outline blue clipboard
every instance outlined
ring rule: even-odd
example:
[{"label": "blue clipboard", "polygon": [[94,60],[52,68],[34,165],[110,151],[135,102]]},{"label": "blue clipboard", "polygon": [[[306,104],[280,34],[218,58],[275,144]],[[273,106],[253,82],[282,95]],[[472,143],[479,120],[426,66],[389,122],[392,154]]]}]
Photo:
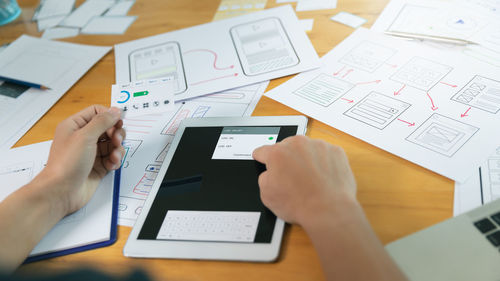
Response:
[{"label": "blue clipboard", "polygon": [[118,211],[119,195],[120,187],[121,167],[115,171],[113,196],[112,213],[111,223],[110,238],[109,240],[86,245],[64,250],[60,251],[52,252],[29,257],[22,263],[24,264],[29,263],[45,259],[62,256],[93,249],[107,246],[111,245],[115,243],[117,239],[117,229]]}]

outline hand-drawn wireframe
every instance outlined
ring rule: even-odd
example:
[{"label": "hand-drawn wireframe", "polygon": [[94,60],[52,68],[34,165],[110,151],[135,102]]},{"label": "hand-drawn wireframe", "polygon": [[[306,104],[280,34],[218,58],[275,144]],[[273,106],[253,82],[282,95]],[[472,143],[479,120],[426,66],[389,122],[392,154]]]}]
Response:
[{"label": "hand-drawn wireframe", "polygon": [[135,211],[139,208],[142,207],[144,203],[144,199],[140,199],[124,196],[120,196],[119,211],[118,217],[119,215],[120,224],[125,224],[126,225],[133,226],[134,223],[138,216],[138,213]]},{"label": "hand-drawn wireframe", "polygon": [[406,139],[407,141],[412,142],[423,147],[451,158],[456,152],[480,129],[473,126],[450,118],[436,113],[430,117],[410,135]]},{"label": "hand-drawn wireframe", "polygon": [[158,162],[163,163],[163,162],[170,147],[171,143],[172,139],[173,141],[173,136],[170,136],[170,140],[169,138],[168,142],[157,157],[156,157],[155,161]]},{"label": "hand-drawn wireframe", "polygon": [[296,95],[323,106],[327,107],[338,99],[345,94],[355,86],[353,84],[343,80],[338,79],[323,73],[322,73],[292,93]]},{"label": "hand-drawn wireframe", "polygon": [[231,37],[244,73],[247,76],[253,76],[297,65],[300,61],[292,44],[279,18],[269,18],[239,25],[232,27],[230,31]]},{"label": "hand-drawn wireframe", "polygon": [[344,113],[345,115],[381,130],[385,128],[411,106],[411,104],[407,103],[385,95],[375,92],[370,92],[367,96]]},{"label": "hand-drawn wireframe", "polygon": [[372,42],[364,41],[353,49],[342,58],[338,61],[340,62],[358,69],[366,71],[371,73],[373,72],[389,60],[397,51],[388,47],[383,46]]},{"label": "hand-drawn wireframe", "polygon": [[452,100],[495,114],[500,110],[500,81],[498,81],[488,78],[482,76],[476,75],[458,92],[450,99]]},{"label": "hand-drawn wireframe", "polygon": [[134,187],[133,189],[133,193],[135,194],[147,196],[149,193],[154,182],[156,178],[161,165],[155,164],[150,164],[146,167],[144,175]]},{"label": "hand-drawn wireframe", "polygon": [[199,118],[204,117],[206,113],[210,110],[211,107],[207,105],[199,105],[192,114],[190,109],[185,108],[181,105],[174,116],[172,118],[167,124],[164,128],[161,133],[163,135],[175,135],[176,132],[181,122],[186,118],[190,117],[195,118]]},{"label": "hand-drawn wireframe", "polygon": [[[428,33],[433,20],[438,17],[440,11],[431,7],[420,6],[416,5],[409,4],[405,4],[393,21],[387,29],[389,31],[410,32],[426,34],[426,32]],[[423,22],[423,19],[429,19],[429,21]]]},{"label": "hand-drawn wireframe", "polygon": [[175,42],[166,42],[166,43],[136,50],[129,54],[130,81],[158,78],[171,79],[175,95],[181,94],[187,90],[187,86],[181,50],[179,43]]},{"label": "hand-drawn wireframe", "polygon": [[452,67],[448,66],[419,57],[414,57],[394,74],[391,78],[393,80],[424,91],[428,91],[450,72],[452,71]]},{"label": "hand-drawn wireframe", "polygon": [[483,169],[487,175],[483,176],[483,185],[488,186],[489,188],[489,194],[491,198],[487,198],[490,200],[500,199],[500,146],[494,155],[489,157],[487,162],[488,164],[487,169]]}]

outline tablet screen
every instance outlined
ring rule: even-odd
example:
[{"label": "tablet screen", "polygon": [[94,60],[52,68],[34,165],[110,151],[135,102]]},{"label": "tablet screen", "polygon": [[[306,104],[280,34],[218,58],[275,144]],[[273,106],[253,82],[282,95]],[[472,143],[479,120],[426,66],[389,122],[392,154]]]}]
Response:
[{"label": "tablet screen", "polygon": [[271,243],[276,220],[276,216],[264,206],[260,198],[260,191],[258,185],[258,177],[266,167],[251,158],[253,150],[262,145],[273,144],[297,133],[297,126],[254,126],[252,127],[189,127],[185,129],[144,223],[137,239],[150,240],[198,241],[246,243]]}]

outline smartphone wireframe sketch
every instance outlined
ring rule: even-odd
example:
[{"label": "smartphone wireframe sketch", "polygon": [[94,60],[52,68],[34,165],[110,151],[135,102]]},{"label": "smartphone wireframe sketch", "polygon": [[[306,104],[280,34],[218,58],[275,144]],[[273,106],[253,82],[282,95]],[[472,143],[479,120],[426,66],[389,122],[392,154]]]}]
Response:
[{"label": "smartphone wireframe sketch", "polygon": [[181,94],[187,90],[187,86],[180,46],[177,42],[167,42],[162,44],[138,49],[129,54],[130,81],[158,78],[167,79],[171,80],[173,86],[175,95]]},{"label": "smartphone wireframe sketch", "polygon": [[300,61],[286,32],[279,18],[268,18],[235,26],[230,29],[230,33],[242,67],[244,74],[248,76],[253,76],[297,65]]}]

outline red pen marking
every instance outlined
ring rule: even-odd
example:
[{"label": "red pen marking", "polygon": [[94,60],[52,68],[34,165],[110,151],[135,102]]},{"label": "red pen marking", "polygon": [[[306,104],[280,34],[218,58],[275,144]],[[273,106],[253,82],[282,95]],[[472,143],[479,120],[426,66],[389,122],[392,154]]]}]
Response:
[{"label": "red pen marking", "polygon": [[458,86],[456,85],[455,85],[443,82],[440,82],[440,83],[454,88]]},{"label": "red pen marking", "polygon": [[428,96],[430,100],[432,105],[431,109],[434,111],[438,109],[438,107],[436,107],[433,101],[433,100],[428,92],[427,91],[427,96]]},{"label": "red pen marking", "polygon": [[349,74],[355,70],[352,69],[351,69],[347,70],[347,71],[343,76],[342,78],[344,78]]},{"label": "red pen marking", "polygon": [[211,79],[200,81],[193,83],[189,84],[192,86],[201,84],[214,81],[217,80],[227,78],[234,77],[238,76],[238,73],[234,73],[234,74],[227,75],[219,77],[216,77]]},{"label": "red pen marking", "polygon": [[349,99],[343,98],[340,99],[347,101],[349,103],[353,103],[354,101]]},{"label": "red pen marking", "polygon": [[335,76],[339,75],[341,71],[342,71],[346,68],[345,67],[344,65],[341,69],[334,73],[332,74]]},{"label": "red pen marking", "polygon": [[462,114],[461,115],[462,118],[470,115],[466,114],[470,111],[471,107],[470,107]]},{"label": "red pen marking", "polygon": [[217,53],[211,50],[207,49],[193,49],[195,50],[190,50],[183,53],[186,54],[196,52],[206,52],[211,54],[214,56],[213,67],[214,69],[219,70],[223,70],[230,69],[234,68],[234,65],[231,65],[227,67],[221,67],[217,66],[217,63],[218,57]]},{"label": "red pen marking", "polygon": [[376,84],[381,82],[381,80],[373,80],[375,81],[361,82],[356,83],[356,85],[360,85],[369,84],[376,83]]},{"label": "red pen marking", "polygon": [[409,127],[415,126],[415,122],[410,123],[410,122],[403,120],[398,118],[397,120],[398,120],[407,124],[408,124],[408,128]]},{"label": "red pen marking", "polygon": [[398,91],[394,92],[394,94],[395,96],[400,95],[402,90],[406,87],[406,84],[403,84],[403,85]]}]

